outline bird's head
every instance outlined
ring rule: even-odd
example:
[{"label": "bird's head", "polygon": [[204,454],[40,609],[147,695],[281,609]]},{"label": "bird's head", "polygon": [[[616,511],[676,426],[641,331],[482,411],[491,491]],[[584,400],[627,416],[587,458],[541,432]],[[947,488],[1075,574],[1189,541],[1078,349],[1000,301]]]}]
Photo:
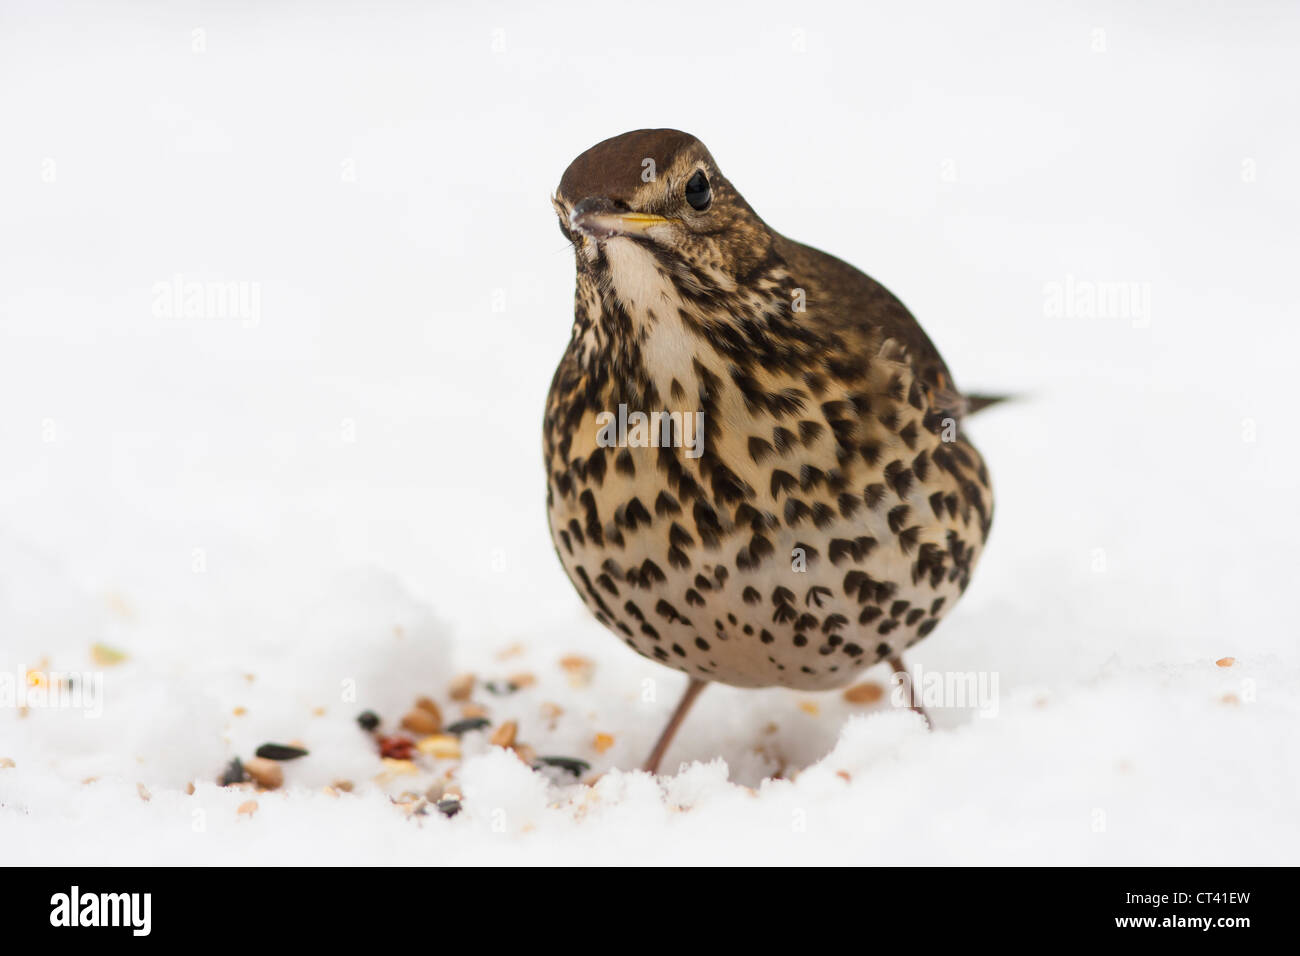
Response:
[{"label": "bird's head", "polygon": [[616,289],[644,288],[646,272],[657,272],[698,290],[731,290],[771,254],[773,234],[721,172],[706,147],[693,136],[675,129],[631,131],[596,144],[578,156],[564,173],[553,201],[562,232],[575,246],[579,271],[607,281]]}]

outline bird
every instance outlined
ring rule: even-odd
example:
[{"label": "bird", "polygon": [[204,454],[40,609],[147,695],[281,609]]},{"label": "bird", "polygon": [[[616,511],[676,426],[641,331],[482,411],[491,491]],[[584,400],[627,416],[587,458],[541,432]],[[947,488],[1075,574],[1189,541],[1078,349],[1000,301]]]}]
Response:
[{"label": "bird", "polygon": [[607,139],[582,152],[566,169],[551,200],[562,232],[575,251],[576,285],[571,336],[552,379],[542,424],[549,528],[562,568],[596,619],[638,654],[688,675],[687,686],[643,767],[654,774],[693,704],[708,683],[814,691],[845,687],[879,661],[906,675],[902,652],[930,634],[966,590],[989,535],[994,507],[989,471],[964,429],[966,416],[998,399],[962,394],[918,320],[885,287],[843,260],[785,237],[766,224],[726,177],[700,139],[675,129],[641,129]]}]

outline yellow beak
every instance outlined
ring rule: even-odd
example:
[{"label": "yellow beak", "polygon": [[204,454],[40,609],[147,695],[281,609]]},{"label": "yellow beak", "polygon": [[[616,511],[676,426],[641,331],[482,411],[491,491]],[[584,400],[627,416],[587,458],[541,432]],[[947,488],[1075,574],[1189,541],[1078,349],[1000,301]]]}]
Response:
[{"label": "yellow beak", "polygon": [[669,223],[670,220],[658,215],[632,212],[617,212],[604,208],[582,208],[587,203],[580,203],[574,210],[570,222],[572,227],[585,234],[598,239],[603,239],[619,236],[632,236],[643,235],[655,227]]}]

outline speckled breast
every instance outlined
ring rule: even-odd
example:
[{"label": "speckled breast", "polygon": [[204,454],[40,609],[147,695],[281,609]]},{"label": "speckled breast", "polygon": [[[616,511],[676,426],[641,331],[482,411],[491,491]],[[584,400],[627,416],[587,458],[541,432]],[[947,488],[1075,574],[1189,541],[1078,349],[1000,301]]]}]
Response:
[{"label": "speckled breast", "polygon": [[[579,413],[548,419],[552,447],[564,448],[549,460],[549,522],[559,557],[583,600],[598,619],[640,654],[693,676],[745,687],[782,686],[814,691],[851,683],[864,668],[928,635],[965,590],[991,524],[992,497],[988,474],[978,453],[951,421],[935,416],[903,367],[880,362],[871,381],[848,389],[826,381],[764,381],[768,394],[787,394],[791,401],[757,409],[726,374],[711,375],[704,361],[689,381],[662,382],[658,393],[701,397],[679,411],[705,410],[703,451],[694,459],[681,447],[603,446],[599,401]],[[613,413],[617,388],[607,396]]]}]

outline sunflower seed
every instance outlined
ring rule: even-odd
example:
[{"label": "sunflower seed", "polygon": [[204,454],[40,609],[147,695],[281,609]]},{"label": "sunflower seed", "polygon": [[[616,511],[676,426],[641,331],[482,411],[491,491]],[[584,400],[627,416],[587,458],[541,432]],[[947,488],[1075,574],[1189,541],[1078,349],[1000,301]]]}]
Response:
[{"label": "sunflower seed", "polygon": [[260,746],[256,752],[256,757],[277,761],[285,761],[299,758],[308,755],[308,751],[300,747],[278,744],[268,743]]},{"label": "sunflower seed", "polygon": [[590,769],[590,763],[576,758],[556,756],[543,756],[538,758],[538,764],[553,767],[564,770],[577,777]]},{"label": "sunflower seed", "polygon": [[487,718],[480,717],[459,720],[445,728],[445,732],[459,737],[461,735],[467,732],[478,730],[488,727],[491,723]]}]

